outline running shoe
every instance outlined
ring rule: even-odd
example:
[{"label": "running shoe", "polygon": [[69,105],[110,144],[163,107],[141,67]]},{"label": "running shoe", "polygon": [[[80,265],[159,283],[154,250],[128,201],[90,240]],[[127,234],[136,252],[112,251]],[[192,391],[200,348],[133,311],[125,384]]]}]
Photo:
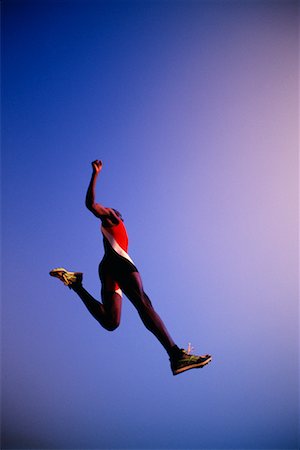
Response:
[{"label": "running shoe", "polygon": [[181,349],[179,355],[170,359],[171,365],[171,369],[174,376],[188,370],[195,368],[201,368],[208,364],[212,359],[211,355],[206,355],[200,356],[189,354],[186,350]]},{"label": "running shoe", "polygon": [[71,289],[72,285],[76,284],[80,284],[82,282],[83,274],[80,272],[70,272],[63,268],[58,268],[51,270],[49,273],[50,275],[59,279],[67,286]]}]

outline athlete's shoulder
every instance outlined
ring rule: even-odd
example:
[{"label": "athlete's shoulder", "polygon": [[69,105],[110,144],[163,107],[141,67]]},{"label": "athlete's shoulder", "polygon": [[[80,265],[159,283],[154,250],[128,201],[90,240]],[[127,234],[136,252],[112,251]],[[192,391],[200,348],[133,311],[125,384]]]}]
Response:
[{"label": "athlete's shoulder", "polygon": [[108,212],[109,212],[107,215],[100,218],[102,223],[102,226],[105,228],[110,228],[118,225],[122,223],[123,223],[123,219],[121,213],[113,208],[107,208]]}]

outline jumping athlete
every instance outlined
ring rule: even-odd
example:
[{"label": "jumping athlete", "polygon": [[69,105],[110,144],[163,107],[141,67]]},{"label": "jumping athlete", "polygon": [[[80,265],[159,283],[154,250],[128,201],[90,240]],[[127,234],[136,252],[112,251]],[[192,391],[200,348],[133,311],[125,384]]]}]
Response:
[{"label": "jumping athlete", "polygon": [[122,291],[136,308],[146,328],[153,333],[165,349],[169,356],[173,375],[195,368],[201,368],[210,362],[212,358],[208,355],[199,356],[193,355],[177,346],[171,337],[161,319],[154,309],[150,300],[143,288],[141,277],[136,267],[128,254],[128,238],[122,216],[117,210],[103,206],[95,201],[95,194],[97,178],[103,166],[101,161],[95,160],[92,164],[93,171],[86,195],[86,206],[100,221],[105,253],[103,258],[99,265],[99,275],[101,282],[101,291],[102,303],[94,299],[85,289],[82,285],[83,274],[79,272],[70,272],[63,268],[56,268],[51,271],[50,275],[58,278],[79,296],[91,314],[106,330],[113,331],[119,326],[121,314],[122,296]]}]

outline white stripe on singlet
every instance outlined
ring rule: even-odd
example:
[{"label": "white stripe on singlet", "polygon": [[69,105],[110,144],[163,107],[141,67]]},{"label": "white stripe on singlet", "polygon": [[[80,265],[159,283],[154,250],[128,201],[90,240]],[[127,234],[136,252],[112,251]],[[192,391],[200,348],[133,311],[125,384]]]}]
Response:
[{"label": "white stripe on singlet", "polygon": [[102,226],[101,225],[101,230],[106,239],[108,240],[110,244],[113,249],[117,253],[121,256],[128,260],[133,264],[134,264],[133,260],[130,257],[126,251],[122,249],[113,236]]}]

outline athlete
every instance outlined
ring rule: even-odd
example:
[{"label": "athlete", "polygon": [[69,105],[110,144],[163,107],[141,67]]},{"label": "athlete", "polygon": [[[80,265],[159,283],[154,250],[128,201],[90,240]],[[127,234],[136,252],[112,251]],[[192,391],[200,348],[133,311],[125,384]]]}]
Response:
[{"label": "athlete", "polygon": [[103,206],[95,201],[96,182],[103,166],[101,160],[95,160],[92,164],[93,171],[86,195],[86,206],[101,222],[101,230],[103,235],[104,251],[104,256],[99,265],[99,275],[101,282],[101,293],[102,303],[94,299],[85,289],[82,285],[83,274],[79,272],[70,272],[63,268],[57,268],[50,271],[50,275],[59,279],[79,296],[91,314],[106,330],[113,331],[119,326],[121,314],[122,296],[122,291],[136,308],[146,328],[154,334],[169,355],[173,376],[193,368],[201,368],[210,362],[212,358],[208,355],[201,356],[193,355],[177,346],[170,335],[161,319],[154,309],[150,300],[143,288],[141,277],[136,267],[128,254],[128,238],[122,215],[117,210]]}]

